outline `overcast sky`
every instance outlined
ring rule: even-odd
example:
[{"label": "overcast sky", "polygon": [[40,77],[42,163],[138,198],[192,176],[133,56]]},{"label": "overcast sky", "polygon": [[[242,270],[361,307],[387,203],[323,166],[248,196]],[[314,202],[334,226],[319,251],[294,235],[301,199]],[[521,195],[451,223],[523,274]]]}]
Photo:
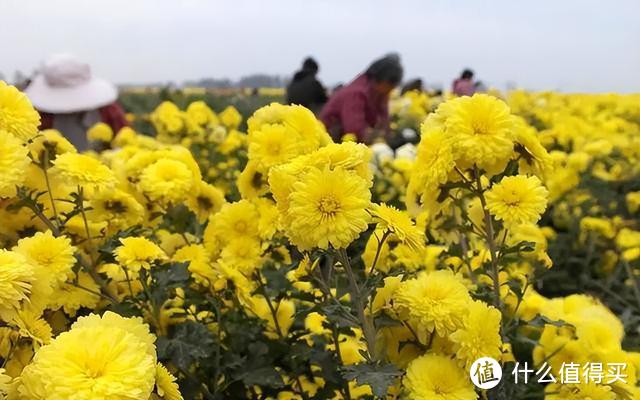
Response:
[{"label": "overcast sky", "polygon": [[260,72],[289,75],[296,69],[304,56],[313,55],[321,65],[320,78],[328,84],[348,81],[373,59],[390,51],[399,51],[405,66],[406,78],[421,77],[428,83],[446,85],[465,67],[472,67],[483,82],[503,89],[508,81],[529,89],[560,89],[566,91],[609,91],[640,92],[640,0],[537,0],[527,1],[505,0],[486,1],[458,0],[439,1],[401,0],[253,0],[0,0],[0,72],[10,79],[16,70],[31,71],[49,54],[63,52],[76,54],[91,63],[96,74],[119,83],[174,81],[212,77],[236,79],[244,75]]}]

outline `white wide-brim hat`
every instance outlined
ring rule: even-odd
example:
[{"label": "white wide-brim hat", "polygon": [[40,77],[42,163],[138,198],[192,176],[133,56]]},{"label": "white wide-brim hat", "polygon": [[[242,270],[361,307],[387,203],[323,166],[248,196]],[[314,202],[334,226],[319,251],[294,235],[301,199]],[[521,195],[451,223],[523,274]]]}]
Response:
[{"label": "white wide-brim hat", "polygon": [[116,86],[103,79],[92,77],[89,64],[78,61],[74,56],[64,55],[58,55],[52,57],[44,63],[43,67],[26,89],[25,92],[36,109],[43,112],[58,114],[70,113],[97,109],[114,102],[118,95]]}]

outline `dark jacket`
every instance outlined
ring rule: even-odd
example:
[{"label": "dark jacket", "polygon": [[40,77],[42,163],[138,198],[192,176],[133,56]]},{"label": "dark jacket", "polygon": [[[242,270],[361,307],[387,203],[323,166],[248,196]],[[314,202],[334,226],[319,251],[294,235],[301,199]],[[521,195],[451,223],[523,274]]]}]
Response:
[{"label": "dark jacket", "polygon": [[287,89],[287,104],[297,104],[305,106],[315,113],[317,113],[327,101],[327,95],[325,89],[317,79],[314,73],[302,70],[295,74]]}]

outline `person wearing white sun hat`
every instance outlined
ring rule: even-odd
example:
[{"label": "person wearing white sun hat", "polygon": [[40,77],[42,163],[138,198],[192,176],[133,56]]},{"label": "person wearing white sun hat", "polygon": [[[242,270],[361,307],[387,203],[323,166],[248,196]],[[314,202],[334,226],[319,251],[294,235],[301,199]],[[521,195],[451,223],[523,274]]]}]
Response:
[{"label": "person wearing white sun hat", "polygon": [[89,143],[86,136],[87,129],[99,122],[103,122],[109,125],[116,134],[124,126],[128,125],[123,109],[117,102],[118,93],[116,86],[105,80],[92,76],[90,66],[71,55],[61,54],[49,58],[25,90],[35,108],[40,112],[42,121],[40,129],[57,129],[81,151],[89,149]]}]

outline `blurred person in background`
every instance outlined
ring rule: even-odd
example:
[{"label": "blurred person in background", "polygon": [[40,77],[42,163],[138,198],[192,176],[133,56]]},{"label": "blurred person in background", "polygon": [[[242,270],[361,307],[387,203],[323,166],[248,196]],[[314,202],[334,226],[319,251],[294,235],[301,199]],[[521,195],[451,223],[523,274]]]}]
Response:
[{"label": "blurred person in background", "polygon": [[296,104],[304,106],[317,114],[326,102],[327,98],[326,90],[316,77],[319,67],[316,61],[313,58],[309,57],[303,61],[302,69],[296,72],[293,77],[286,90],[287,104]]},{"label": "blurred person in background", "polygon": [[410,80],[410,81],[403,85],[402,89],[401,90],[401,95],[403,95],[408,92],[413,91],[423,92],[423,83],[422,79],[418,78],[416,79]]},{"label": "blurred person in background", "polygon": [[474,85],[475,93],[480,93],[487,92],[488,89],[486,85],[481,81],[477,81]]},{"label": "blurred person in background", "polygon": [[86,134],[87,130],[98,122],[103,122],[110,126],[115,133],[128,124],[124,111],[117,102],[118,92],[116,86],[105,80],[92,76],[90,66],[69,55],[55,55],[48,59],[26,89],[25,92],[41,116],[41,124],[40,129],[55,129],[59,131],[80,151],[88,150],[90,146]]},{"label": "blurred person in background", "polygon": [[452,87],[452,91],[455,95],[460,96],[470,96],[474,94],[476,90],[476,86],[473,80],[474,75],[473,71],[469,69],[465,69],[461,74],[461,76],[453,82]]},{"label": "blurred person in background", "polygon": [[403,70],[398,54],[391,54],[373,62],[365,72],[355,78],[352,82],[338,90],[332,95],[320,114],[320,118],[333,138],[337,141],[345,134],[350,133],[355,135],[358,142],[370,144],[377,137],[385,136],[389,131],[389,112],[388,107],[390,92],[401,83],[403,75]]}]

